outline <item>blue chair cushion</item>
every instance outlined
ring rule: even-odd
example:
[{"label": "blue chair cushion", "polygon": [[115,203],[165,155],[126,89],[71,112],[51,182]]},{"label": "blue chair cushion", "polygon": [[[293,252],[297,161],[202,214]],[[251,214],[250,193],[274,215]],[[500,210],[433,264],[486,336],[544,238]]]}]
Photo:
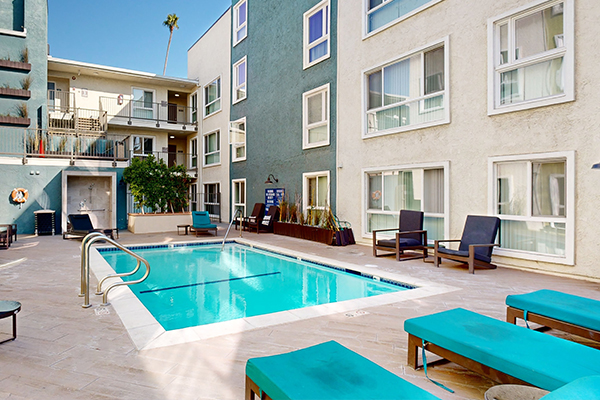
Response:
[{"label": "blue chair cushion", "polygon": [[[458,250],[463,251],[468,251],[471,244],[494,244],[499,227],[501,221],[497,217],[473,215],[469,215],[466,220],[465,225],[461,239],[460,246]],[[475,247],[475,252],[478,256],[485,257],[489,260],[485,262],[490,262],[493,249],[493,247]],[[475,257],[483,261],[483,259]]]},{"label": "blue chair cushion", "polygon": [[209,215],[207,211],[197,211],[192,213],[192,219],[193,225],[191,226],[195,229],[210,229],[217,228],[217,226],[211,223]]},{"label": "blue chair cushion", "polygon": [[399,377],[378,365],[334,341],[330,341],[307,348],[280,355],[249,359],[246,365],[246,375],[264,392],[274,400],[307,400],[311,399],[346,400],[366,399],[377,400],[436,400],[440,399]]},{"label": "blue chair cushion", "polygon": [[546,390],[554,390],[581,377],[596,375],[600,375],[600,350],[515,325],[459,308],[406,320],[403,326],[406,332],[458,354]]},{"label": "blue chair cushion", "polygon": [[540,400],[600,400],[600,376],[588,376],[576,380],[542,397]]},{"label": "blue chair cushion", "polygon": [[593,330],[600,331],[600,301],[551,290],[545,289],[526,294],[512,295],[507,296],[506,301],[507,305],[518,309],[530,312]]},{"label": "blue chair cushion", "polygon": [[[438,247],[438,252],[444,254],[455,255],[464,257],[468,257],[469,253],[467,249],[466,251],[460,250],[454,250],[440,247],[439,249]],[[479,253],[475,250],[475,259],[488,263],[491,262],[491,258],[484,254]]]},{"label": "blue chair cushion", "polygon": [[[422,245],[421,241],[415,239],[407,238],[401,238],[400,237],[399,242],[400,247],[416,246],[420,246]],[[396,244],[396,240],[394,239],[383,239],[385,240],[380,240],[377,242],[378,246],[385,247],[395,248]]]}]

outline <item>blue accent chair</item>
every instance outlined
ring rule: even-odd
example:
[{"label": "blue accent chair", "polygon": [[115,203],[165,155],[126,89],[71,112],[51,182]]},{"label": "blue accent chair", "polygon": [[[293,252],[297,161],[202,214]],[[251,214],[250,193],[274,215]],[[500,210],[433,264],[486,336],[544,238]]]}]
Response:
[{"label": "blue accent chair", "polygon": [[253,400],[256,396],[261,399],[288,400],[355,400],[359,399],[380,400],[440,400],[439,398],[408,382],[378,365],[334,341],[330,341],[310,347],[284,354],[248,359],[246,366],[246,400]]},{"label": "blue accent chair", "polygon": [[[496,217],[468,215],[466,220],[461,240],[434,240],[434,264],[437,268],[441,262],[441,258],[445,258],[464,263],[468,265],[469,273],[474,274],[475,267],[491,269],[495,269],[497,265],[491,264],[491,259],[493,247],[498,246],[495,242],[500,223],[500,219]],[[444,242],[460,242],[458,250],[451,249],[440,246],[439,244]]]},{"label": "blue accent chair", "polygon": [[197,237],[199,233],[210,233],[210,231],[214,231],[214,235],[217,236],[217,226],[211,223],[210,218],[208,211],[193,211],[192,214],[192,225],[190,229],[193,233],[194,231]]},{"label": "blue accent chair", "polygon": [[515,324],[518,318],[556,329],[600,342],[600,301],[551,290],[544,289],[529,293],[507,296],[506,300],[507,310],[507,322]]},{"label": "blue accent chair", "polygon": [[551,392],[579,378],[596,375],[600,375],[600,350],[475,313],[461,308],[457,308],[433,314],[405,320],[404,329],[409,335],[408,344],[408,365],[417,368],[417,349],[420,347],[500,383],[529,384]]},{"label": "blue accent chair", "polygon": [[[373,246],[373,256],[376,257],[395,254],[397,261],[419,258],[426,259],[428,255],[427,240],[427,231],[423,229],[424,213],[420,211],[405,210],[401,210],[399,217],[399,228],[372,230]],[[381,232],[391,232],[396,230],[395,239],[377,239],[377,234]],[[420,250],[423,254],[410,253],[404,254],[408,250]],[[389,251],[383,254],[378,254],[377,250]]]}]

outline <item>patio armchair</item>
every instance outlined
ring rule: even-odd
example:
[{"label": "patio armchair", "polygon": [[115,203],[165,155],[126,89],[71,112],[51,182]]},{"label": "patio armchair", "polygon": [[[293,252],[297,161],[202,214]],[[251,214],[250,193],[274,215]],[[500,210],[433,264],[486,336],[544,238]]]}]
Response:
[{"label": "patio armchair", "polygon": [[92,223],[89,214],[70,214],[67,216],[68,220],[67,231],[63,233],[63,239],[70,239],[74,238],[79,239],[83,239],[88,234],[94,232],[99,232],[113,239],[118,236],[118,228],[95,228]]},{"label": "patio armchair", "polygon": [[7,249],[9,248],[11,243],[12,243],[12,224],[3,224],[1,225],[0,226],[0,247],[2,247]]},{"label": "patio armchair", "polygon": [[265,215],[265,203],[255,203],[253,210],[251,215],[243,218],[242,223],[242,229],[250,230],[257,229],[258,226],[262,221]]},{"label": "patio armchair", "polygon": [[[445,258],[461,262],[468,265],[468,272],[474,274],[475,267],[491,269],[495,269],[497,265],[491,264],[491,259],[493,247],[498,246],[495,241],[499,227],[500,221],[498,217],[468,215],[466,220],[461,240],[434,240],[434,265],[438,268],[442,258]],[[460,242],[458,250],[451,249],[439,246],[443,242]]]},{"label": "patio armchair", "polygon": [[[376,257],[395,254],[397,261],[420,258],[426,259],[428,255],[427,240],[427,232],[423,228],[424,213],[419,211],[405,210],[401,210],[399,218],[399,228],[372,230],[373,246],[373,255]],[[394,239],[377,239],[377,234],[381,232],[391,232],[397,231]],[[422,255],[413,252],[406,254],[404,253],[409,250],[418,250],[422,251]],[[378,254],[378,250],[389,251],[384,254]]]},{"label": "patio armchair", "polygon": [[214,231],[214,235],[217,236],[217,226],[211,223],[210,218],[208,211],[193,211],[192,214],[192,225],[189,230],[195,233],[197,237],[199,233],[209,233],[210,231]]},{"label": "patio armchair", "polygon": [[273,223],[279,219],[279,206],[270,206],[266,216],[264,216],[260,224],[257,224],[256,229],[256,233],[273,233]]}]

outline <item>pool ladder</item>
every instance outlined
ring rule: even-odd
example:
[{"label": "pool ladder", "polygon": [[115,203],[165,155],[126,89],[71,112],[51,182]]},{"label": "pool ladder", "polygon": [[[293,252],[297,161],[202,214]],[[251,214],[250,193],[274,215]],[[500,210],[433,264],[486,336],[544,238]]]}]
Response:
[{"label": "pool ladder", "polygon": [[[222,244],[221,251],[223,251],[226,240],[232,226],[235,221],[237,215],[243,211],[241,209],[237,209],[229,225],[223,240]],[[243,227],[243,222],[244,221],[240,220],[240,237],[242,237]]]},{"label": "pool ladder", "polygon": [[[103,295],[103,301],[102,306],[108,305],[107,297],[110,290],[119,286],[131,285],[139,283],[145,280],[148,276],[150,272],[150,266],[147,260],[110,238],[103,234],[98,232],[93,232],[85,236],[82,241],[81,262],[81,290],[79,296],[85,298],[82,307],[88,309],[91,305],[89,299],[89,253],[91,245],[98,241],[103,240],[130,255],[137,260],[137,265],[131,272],[118,274],[110,274],[101,279],[97,286],[96,295]],[[109,285],[103,292],[101,288],[103,283],[108,279],[133,275],[139,270],[142,262],[146,267],[146,271],[142,278],[134,281],[124,282],[117,282]]]}]

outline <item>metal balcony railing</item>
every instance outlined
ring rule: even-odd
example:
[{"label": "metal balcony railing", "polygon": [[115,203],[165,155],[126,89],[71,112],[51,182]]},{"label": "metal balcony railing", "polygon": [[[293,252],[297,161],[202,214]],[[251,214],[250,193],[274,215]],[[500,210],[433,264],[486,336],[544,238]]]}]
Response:
[{"label": "metal balcony railing", "polygon": [[157,127],[169,126],[165,124],[177,124],[191,127],[197,125],[193,117],[196,112],[195,108],[169,103],[165,101],[159,103],[149,102],[142,100],[136,100],[124,99],[120,97],[115,98],[111,97],[100,97],[100,110],[107,113],[108,122],[115,118],[127,121],[131,125],[146,121],[153,121]]},{"label": "metal balcony railing", "polygon": [[72,160],[79,159],[93,159],[117,161],[126,161],[129,154],[128,150],[127,137],[111,135],[85,133],[77,132],[61,132],[51,130],[8,128],[0,127],[0,155],[21,156],[25,163],[27,158],[35,157],[42,158],[68,158]]}]

